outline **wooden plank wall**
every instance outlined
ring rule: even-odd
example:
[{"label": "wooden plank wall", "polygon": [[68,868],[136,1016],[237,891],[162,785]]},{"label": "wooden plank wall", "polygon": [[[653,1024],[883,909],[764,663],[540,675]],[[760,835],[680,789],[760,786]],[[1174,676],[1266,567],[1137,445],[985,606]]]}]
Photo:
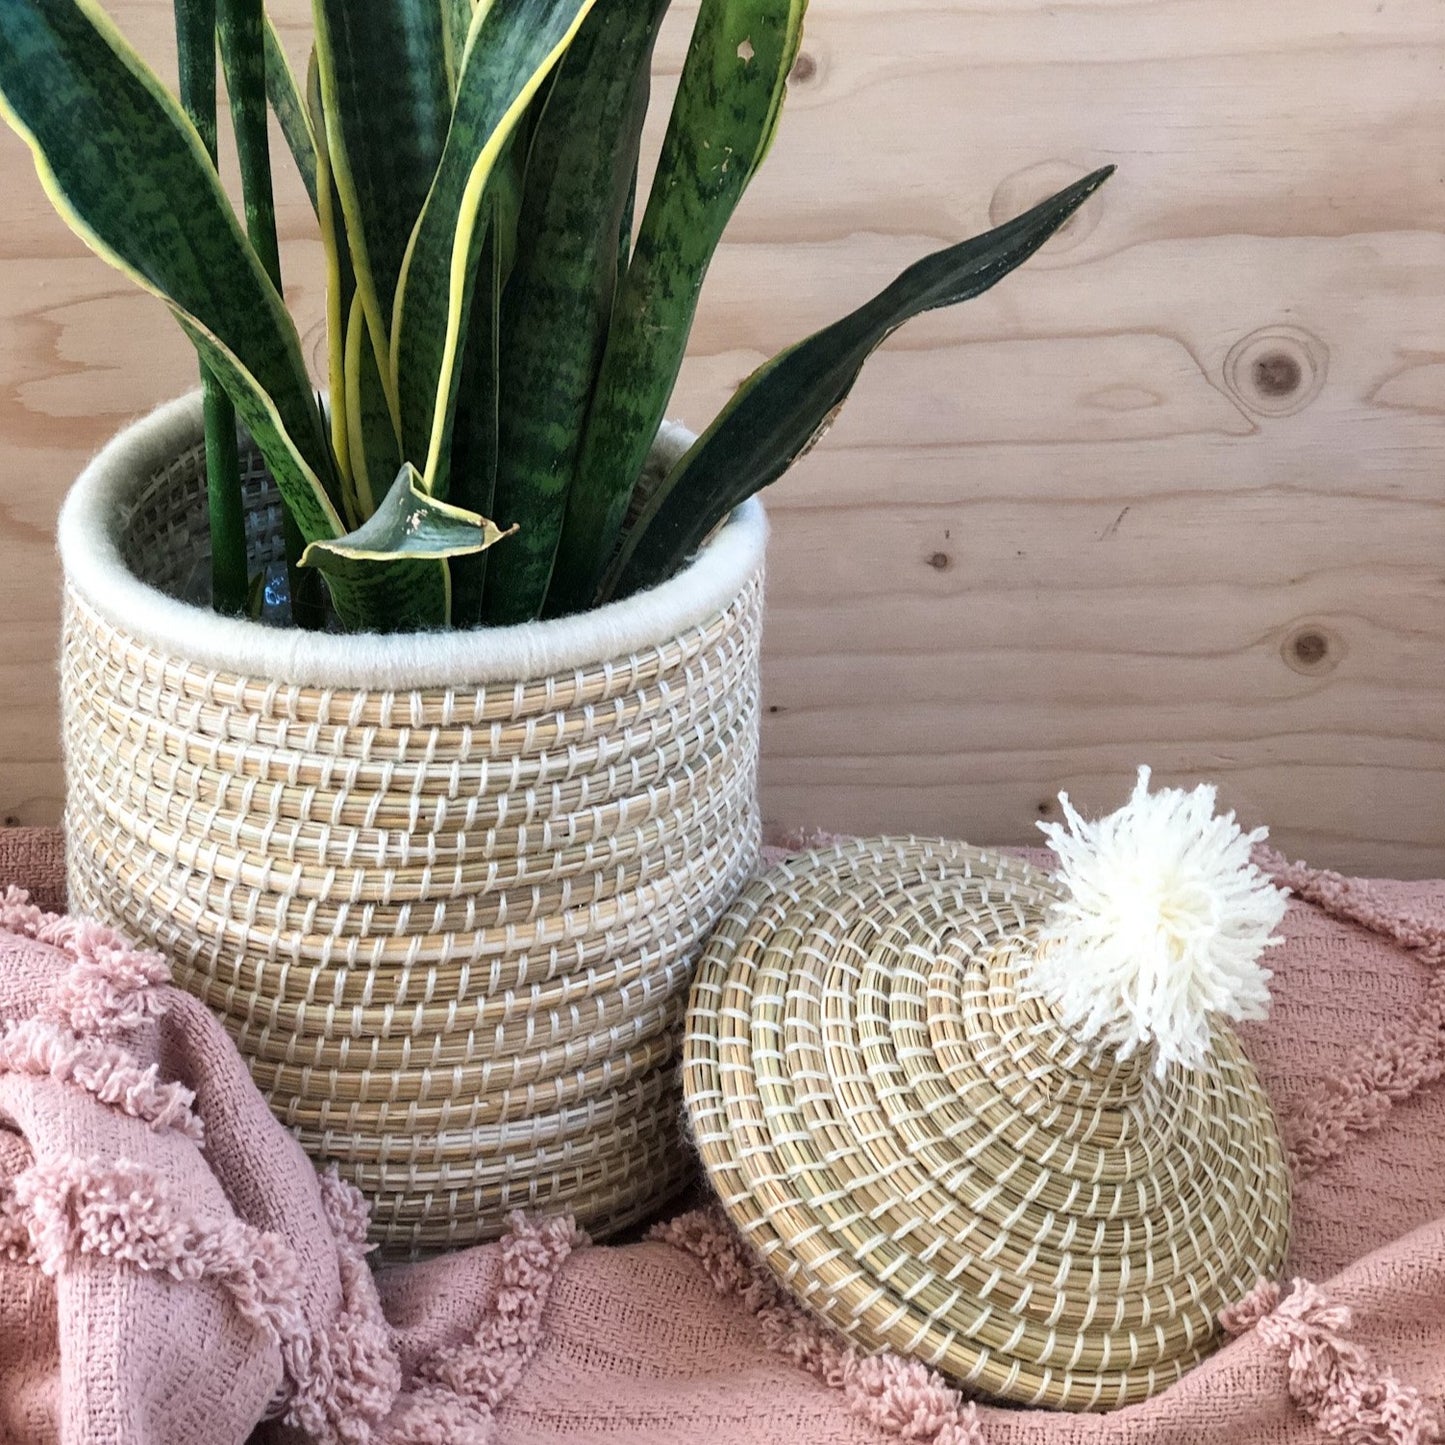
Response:
[{"label": "wooden plank wall", "polygon": [[[1325,864],[1414,875],[1445,872],[1445,28],[1438,0],[1079,0],[816,0],[780,140],[715,266],[676,409],[699,425],[758,361],[874,291],[914,256],[1010,215],[1085,168],[1116,160],[1117,178],[1034,264],[977,303],[912,324],[875,360],[828,441],[773,494],[764,779],[774,822],[1023,841],[1061,787],[1092,809],[1118,800],[1140,760],[1170,779],[1215,778],[1245,819],[1272,823],[1283,846]],[[52,661],[57,616],[52,521],[67,479],[118,424],[192,382],[192,358],[163,313],[83,252],[50,213],[19,142],[0,138],[0,816],[52,822],[61,804]],[[319,252],[298,188],[288,184],[282,215],[289,291],[313,356],[320,342]],[[166,0],[112,0],[120,26],[170,74]],[[676,73],[693,7],[680,1],[659,56],[660,91]],[[299,51],[307,6],[287,0],[276,11]]]}]

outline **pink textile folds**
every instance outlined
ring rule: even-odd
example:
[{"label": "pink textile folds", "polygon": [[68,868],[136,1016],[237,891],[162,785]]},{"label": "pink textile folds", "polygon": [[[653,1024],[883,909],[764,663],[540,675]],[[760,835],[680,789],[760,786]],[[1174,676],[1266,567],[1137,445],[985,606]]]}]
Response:
[{"label": "pink textile folds", "polygon": [[[316,1173],[261,1101],[223,1030],[198,1003],[167,985],[163,966],[107,931],[50,912],[16,891],[0,892],[0,1445],[55,1441],[134,1445],[317,1441],[351,1445],[541,1445],[552,1442],[735,1445],[925,1442],[929,1445],[1251,1445],[1332,1440],[1352,1445],[1424,1445],[1440,1439],[1445,1347],[1445,884],[1363,883],[1267,860],[1297,895],[1275,954],[1275,1017],[1245,1035],[1280,1114],[1297,1181],[1290,1279],[1264,1282],[1223,1321],[1234,1339],[1177,1386],[1140,1407],[1089,1418],[1000,1409],[966,1400],[927,1367],[890,1356],[862,1358],[793,1305],[714,1211],[700,1210],[658,1228],[644,1244],[592,1249],[566,1220],[518,1221],[504,1242],[374,1274],[366,1261],[364,1210],[351,1188]],[[58,839],[0,835],[0,869],[56,906]]]}]

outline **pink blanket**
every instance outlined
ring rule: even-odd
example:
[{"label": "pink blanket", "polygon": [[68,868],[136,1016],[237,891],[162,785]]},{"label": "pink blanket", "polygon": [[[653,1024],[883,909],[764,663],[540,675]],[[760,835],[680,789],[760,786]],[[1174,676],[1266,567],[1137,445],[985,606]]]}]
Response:
[{"label": "pink blanket", "polygon": [[[353,1442],[595,1442],[813,1445],[908,1440],[947,1445],[1335,1441],[1361,1445],[1438,1441],[1445,1380],[1445,937],[1445,884],[1368,884],[1278,865],[1298,894],[1276,955],[1276,1014],[1247,1039],[1278,1108],[1297,1178],[1292,1284],[1263,1286],[1225,1322],[1239,1337],[1163,1396],[1113,1415],[1080,1417],[973,1406],[929,1370],[893,1357],[859,1358],[787,1302],[714,1213],[685,1214],[635,1246],[588,1249],[567,1221],[520,1221],[502,1243],[374,1275],[365,1262],[363,1206],[348,1186],[318,1176],[262,1103],[224,1032],[198,1003],[168,986],[163,965],[113,935],[4,892],[0,918],[0,1442],[243,1442],[264,1418],[260,1439]],[[55,838],[0,833],[0,872],[59,904]]]}]

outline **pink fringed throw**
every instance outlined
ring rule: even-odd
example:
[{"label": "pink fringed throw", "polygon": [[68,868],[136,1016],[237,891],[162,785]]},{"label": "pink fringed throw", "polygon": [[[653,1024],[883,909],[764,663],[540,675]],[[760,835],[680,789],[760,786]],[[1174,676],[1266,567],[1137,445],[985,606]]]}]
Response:
[{"label": "pink fringed throw", "polygon": [[1244,1031],[1291,1144],[1297,1186],[1292,1270],[1320,1284],[1264,1282],[1222,1321],[1234,1339],[1167,1393],[1111,1416],[1058,1416],[973,1403],[928,1366],[891,1356],[863,1357],[798,1307],[711,1209],[682,1216],[630,1248],[590,1249],[567,1221],[517,1219],[502,1243],[374,1274],[367,1260],[365,1207],[349,1185],[316,1173],[261,1101],[223,1030],[195,1000],[170,988],[163,963],[108,931],[49,912],[13,889],[0,896],[0,1445],[59,1441],[238,1445],[249,1439],[334,1445],[675,1445],[889,1445],[1182,1445],[1214,1440],[1233,1445],[1435,1445],[1445,1390],[1445,984],[1445,886],[1365,883],[1264,860],[1297,893],[1275,955],[1275,1017]]},{"label": "pink fringed throw", "polygon": [[1222,1326],[1234,1336],[1253,1329],[1261,1340],[1287,1358],[1289,1393],[1296,1406],[1331,1439],[1346,1445],[1428,1445],[1441,1439],[1438,1415],[1413,1387],[1405,1386],[1390,1372],[1379,1368],[1367,1352],[1346,1338],[1354,1323],[1351,1309],[1331,1302],[1319,1288],[1297,1278],[1286,1298],[1274,1282],[1262,1281],[1247,1297],[1221,1315]]},{"label": "pink fringed throw", "polygon": [[403,1375],[406,1333],[387,1322],[366,1256],[366,1209],[359,1193],[333,1175],[318,1176],[289,1135],[272,1119],[220,1025],[197,1002],[170,988],[162,959],[133,950],[111,931],[46,913],[13,887],[0,896],[0,1442],[93,1442],[97,1445],[240,1442],[265,1418],[274,1418],[319,1445],[394,1445],[494,1440],[494,1415],[537,1345],[550,1282],[572,1249],[585,1242],[567,1221],[514,1221],[513,1234],[492,1251],[476,1251],[455,1272],[470,1305],[417,1367]]}]

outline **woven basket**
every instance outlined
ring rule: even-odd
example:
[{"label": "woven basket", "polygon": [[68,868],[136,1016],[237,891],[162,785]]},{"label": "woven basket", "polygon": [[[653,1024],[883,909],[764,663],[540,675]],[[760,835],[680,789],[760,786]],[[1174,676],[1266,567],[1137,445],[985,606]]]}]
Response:
[{"label": "woven basket", "polygon": [[707,943],[691,996],[683,1074],[694,1137],[720,1198],[761,1259],[804,1302],[868,1350],[885,1345],[920,1357],[981,1392],[1019,1403],[1095,1410],[1140,1400],[1174,1381],[1218,1341],[1217,1311],[1281,1268],[1287,1241],[1289,1182],[1272,1113],[1233,1032],[1217,1026],[1210,1065],[1156,1079],[1145,1061],[1092,1054],[1063,1033],[1044,1002],[1021,983],[1020,967],[1057,892],[1051,880],[1021,862],[950,843],[877,838],[791,858],[748,887]]},{"label": "woven basket", "polygon": [[[685,573],[654,591],[581,617],[527,627],[397,638],[320,636],[221,618],[174,599],[208,560],[200,407],[188,398],[122,434],[75,485],[59,530],[66,576],[62,679],[69,873],[73,906],[165,951],[180,981],[221,1015],[272,1107],[318,1163],[334,1164],[371,1199],[373,1238],[393,1252],[472,1242],[498,1233],[512,1208],[571,1209],[594,1234],[620,1228],[652,1209],[686,1179],[676,1058],[695,947],[752,870],[757,854],[758,655],[765,524],[756,505],[742,509]],[[253,565],[281,555],[280,507],[258,454],[246,451],[245,484]],[[687,441],[680,429],[661,436],[656,461],[668,463]]]}]

